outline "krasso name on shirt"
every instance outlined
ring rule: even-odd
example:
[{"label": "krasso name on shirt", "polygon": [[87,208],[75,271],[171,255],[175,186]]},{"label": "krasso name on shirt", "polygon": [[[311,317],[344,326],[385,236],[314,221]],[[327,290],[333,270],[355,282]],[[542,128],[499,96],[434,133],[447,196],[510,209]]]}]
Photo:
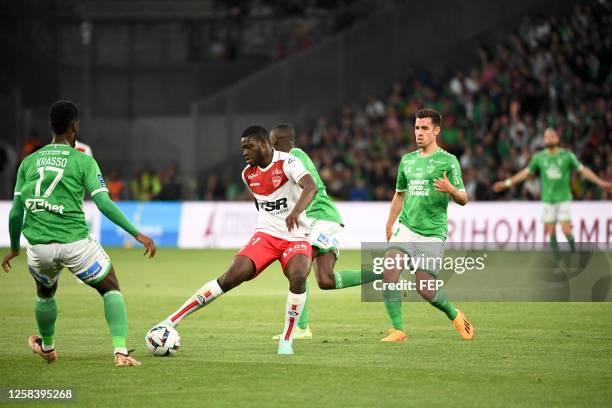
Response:
[{"label": "krasso name on shirt", "polygon": [[36,161],[36,166],[38,167],[49,166],[53,166],[65,168],[67,166],[67,162],[68,162],[67,158],[61,157],[43,157],[41,158],[37,158]]}]

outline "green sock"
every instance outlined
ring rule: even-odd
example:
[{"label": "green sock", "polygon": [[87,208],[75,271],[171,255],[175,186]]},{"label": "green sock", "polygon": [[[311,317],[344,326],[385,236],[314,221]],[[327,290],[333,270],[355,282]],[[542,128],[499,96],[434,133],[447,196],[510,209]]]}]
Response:
[{"label": "green sock", "polygon": [[55,324],[57,316],[57,308],[55,298],[42,298],[38,297],[35,307],[35,314],[40,336],[41,336],[43,345],[49,347],[54,345]]},{"label": "green sock", "polygon": [[105,316],[110,329],[113,347],[115,348],[115,353],[120,352],[127,355],[126,341],[128,330],[128,319],[125,304],[121,292],[117,291],[109,291],[103,295]]},{"label": "green sock", "polygon": [[309,291],[308,280],[306,283],[306,298],[304,306],[298,322],[298,327],[301,329],[305,329],[308,327],[309,321],[308,311],[309,301],[310,293],[309,295]]},{"label": "green sock", "polygon": [[403,318],[401,296],[401,292],[397,290],[385,290],[383,293],[386,311],[393,328],[404,331]]},{"label": "green sock", "polygon": [[458,313],[455,307],[444,292],[439,289],[430,304],[440,310],[444,312],[450,320],[454,320],[456,318]]},{"label": "green sock", "polygon": [[556,237],[556,235],[551,235],[550,238],[550,245],[553,251],[553,254],[556,260],[560,260],[560,250]]},{"label": "green sock", "polygon": [[569,243],[571,251],[574,252],[576,252],[576,248],[575,239],[573,235],[574,234],[567,234],[566,237]]},{"label": "green sock", "polygon": [[335,289],[340,289],[349,287],[358,286],[363,284],[368,283],[381,278],[381,274],[377,274],[372,271],[362,270],[364,271],[350,270],[342,270],[344,271],[334,272],[335,284]]}]

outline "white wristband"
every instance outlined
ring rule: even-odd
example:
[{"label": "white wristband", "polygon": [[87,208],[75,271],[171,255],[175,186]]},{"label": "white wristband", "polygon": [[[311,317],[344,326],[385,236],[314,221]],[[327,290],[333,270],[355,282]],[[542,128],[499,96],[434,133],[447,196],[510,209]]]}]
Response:
[{"label": "white wristband", "polygon": [[506,187],[510,187],[512,186],[512,182],[510,178],[507,178],[504,182],[504,184]]}]

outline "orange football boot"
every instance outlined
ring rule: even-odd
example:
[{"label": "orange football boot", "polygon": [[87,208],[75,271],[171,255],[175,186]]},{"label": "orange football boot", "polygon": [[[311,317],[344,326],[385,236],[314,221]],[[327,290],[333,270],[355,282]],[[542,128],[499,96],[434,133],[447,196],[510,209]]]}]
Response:
[{"label": "orange football boot", "polygon": [[458,314],[457,314],[456,318],[452,321],[454,326],[464,340],[471,340],[474,336],[474,328],[471,323],[466,317],[464,313],[461,310],[457,309]]},{"label": "orange football boot", "polygon": [[389,334],[384,338],[380,340],[383,342],[404,342],[406,341],[408,337],[404,331],[395,329],[394,328],[390,328],[391,329],[388,329]]}]

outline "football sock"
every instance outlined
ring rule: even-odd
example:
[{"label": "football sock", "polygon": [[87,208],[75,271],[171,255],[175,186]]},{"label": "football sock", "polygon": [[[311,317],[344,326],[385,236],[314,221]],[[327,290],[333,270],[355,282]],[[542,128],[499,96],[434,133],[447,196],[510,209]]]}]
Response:
[{"label": "football sock", "polygon": [[344,271],[334,272],[335,288],[338,289],[356,286],[371,282],[381,277],[382,275],[376,274],[371,271],[343,270]]},{"label": "football sock", "polygon": [[309,318],[308,313],[309,303],[310,293],[308,285],[308,280],[306,283],[306,296],[304,306],[298,322],[298,327],[303,330],[307,328],[309,323]]},{"label": "football sock", "polygon": [[285,314],[285,324],[281,339],[285,341],[292,341],[294,328],[301,314],[305,304],[306,300],[306,292],[299,294],[295,294],[290,291],[289,290],[287,298]]},{"label": "football sock", "polygon": [[224,292],[219,285],[217,279],[213,279],[200,288],[197,292],[186,301],[179,309],[169,316],[167,320],[172,326],[176,327],[184,318],[212,302]]},{"label": "football sock", "polygon": [[404,331],[402,305],[401,292],[398,290],[385,290],[383,293],[384,302],[388,317],[393,327],[398,330]]},{"label": "football sock", "polygon": [[573,235],[574,234],[567,234],[566,237],[568,241],[570,248],[572,252],[576,252],[576,248],[575,239]]},{"label": "football sock", "polygon": [[54,347],[54,342],[55,324],[57,316],[57,308],[55,298],[41,298],[39,297],[36,302],[35,309],[35,314],[40,336],[42,339],[42,345],[43,351],[51,351]]},{"label": "football sock", "polygon": [[430,303],[431,305],[444,312],[450,320],[454,320],[457,316],[458,313],[455,307],[449,299],[445,292],[439,289]]},{"label": "football sock", "polygon": [[119,353],[127,355],[126,341],[128,332],[128,319],[126,307],[121,292],[115,290],[111,290],[103,295],[104,308],[106,320],[110,329],[111,336],[115,354]]},{"label": "football sock", "polygon": [[556,235],[551,235],[550,238],[550,245],[553,251],[553,254],[556,260],[559,260],[560,258],[560,250],[556,237]]}]

